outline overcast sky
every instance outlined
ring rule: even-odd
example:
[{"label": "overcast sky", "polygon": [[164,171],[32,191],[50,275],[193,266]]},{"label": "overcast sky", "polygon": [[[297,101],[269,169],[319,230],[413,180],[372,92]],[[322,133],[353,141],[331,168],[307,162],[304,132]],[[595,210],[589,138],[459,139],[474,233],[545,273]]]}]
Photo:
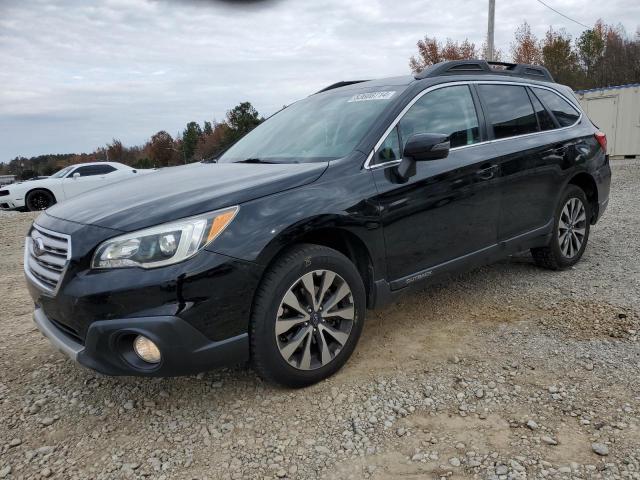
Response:
[{"label": "overcast sky", "polygon": [[[487,1],[449,0],[440,2],[421,0],[283,0],[262,3],[203,0],[181,1],[171,0],[0,0],[0,162],[16,156],[91,151],[117,137],[127,145],[143,144],[155,131],[166,130],[174,136],[188,121],[223,120],[226,111],[242,101],[251,101],[264,116],[295,100],[338,80],[382,77],[409,73],[408,59],[416,50],[416,42],[425,35],[461,40],[466,37],[480,45],[485,38]],[[534,0],[496,0],[496,45],[507,53],[516,25],[527,19],[536,35],[542,36],[549,25],[565,29],[576,37],[583,28],[561,17]],[[608,0],[596,10],[589,0],[545,0],[551,6],[590,26],[600,15],[608,24],[621,22],[630,33],[636,31],[640,17],[639,0]]]}]

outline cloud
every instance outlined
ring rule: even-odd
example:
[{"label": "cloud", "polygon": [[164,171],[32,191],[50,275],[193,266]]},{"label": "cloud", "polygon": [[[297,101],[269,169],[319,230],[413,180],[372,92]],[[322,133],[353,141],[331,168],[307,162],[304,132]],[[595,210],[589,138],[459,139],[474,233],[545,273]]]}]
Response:
[{"label": "cloud", "polygon": [[[217,0],[95,0],[3,0],[0,9],[0,160],[45,153],[90,151],[116,137],[128,145],[140,144],[161,128],[175,135],[188,121],[221,120],[227,110],[242,101],[250,100],[263,115],[269,115],[280,107],[336,81],[355,78],[374,78],[409,73],[408,58],[416,52],[415,42],[427,34],[440,38],[469,39],[481,45],[485,37],[486,9],[484,2],[457,0],[436,4],[418,0],[339,0],[307,1],[285,0],[236,2]],[[531,0],[497,2],[496,43],[507,52],[516,25],[527,19],[537,35],[542,36],[547,26],[564,27],[576,36],[582,29]],[[635,0],[613,0],[607,7],[605,22],[640,18],[640,7]],[[587,1],[556,0],[553,6],[585,23],[593,23]],[[638,26],[629,22],[627,29],[633,32]]]}]

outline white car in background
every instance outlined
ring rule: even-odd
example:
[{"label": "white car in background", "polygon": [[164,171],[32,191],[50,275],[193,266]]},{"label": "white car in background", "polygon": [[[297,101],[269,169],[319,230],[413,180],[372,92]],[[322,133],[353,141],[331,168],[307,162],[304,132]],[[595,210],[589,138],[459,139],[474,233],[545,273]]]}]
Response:
[{"label": "white car in background", "polygon": [[106,185],[142,174],[152,172],[153,170],[135,169],[123,164],[114,162],[96,162],[71,165],[62,169],[50,177],[33,181],[20,182],[8,185],[0,189],[0,210],[17,210],[26,209],[30,211],[43,210],[54,204]]}]

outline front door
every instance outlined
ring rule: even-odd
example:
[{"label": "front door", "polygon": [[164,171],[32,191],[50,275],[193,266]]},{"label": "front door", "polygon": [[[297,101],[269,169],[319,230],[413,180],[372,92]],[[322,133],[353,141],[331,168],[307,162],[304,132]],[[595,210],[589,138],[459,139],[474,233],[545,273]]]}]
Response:
[{"label": "front door", "polygon": [[[374,153],[371,166],[378,193],[377,199],[383,223],[387,257],[387,272],[393,288],[399,288],[430,274],[430,269],[443,266],[457,259],[477,253],[496,245],[500,198],[499,183],[499,172],[494,160],[495,151],[489,143],[480,144],[482,137],[476,103],[467,84],[437,88],[421,96],[411,107]],[[407,139],[415,133],[442,133],[450,136],[451,150],[447,159],[416,162],[416,174],[401,184],[393,173]]]},{"label": "front door", "polygon": [[113,166],[106,164],[96,164],[78,167],[63,180],[63,187],[66,199],[71,198],[83,193],[100,187],[106,185],[117,178],[116,170]]}]

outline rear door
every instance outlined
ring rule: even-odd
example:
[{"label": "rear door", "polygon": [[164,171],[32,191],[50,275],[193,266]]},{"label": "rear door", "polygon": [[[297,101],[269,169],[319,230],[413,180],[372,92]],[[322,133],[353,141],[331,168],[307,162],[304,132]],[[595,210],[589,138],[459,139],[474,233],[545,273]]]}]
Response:
[{"label": "rear door", "polygon": [[[436,88],[417,99],[374,152],[370,167],[379,193],[376,200],[381,212],[386,247],[388,276],[393,288],[399,288],[430,274],[433,267],[438,271],[451,261],[479,251],[496,244],[499,201],[498,174],[493,157],[493,147],[488,143],[480,143],[483,139],[481,116],[472,90],[468,84]],[[415,133],[443,133],[450,136],[451,150],[448,157],[440,160],[416,162],[416,174],[403,183],[398,182],[394,170],[401,158],[401,152],[408,138]]]},{"label": "rear door", "polygon": [[498,237],[502,242],[524,234],[535,234],[550,227],[558,191],[563,183],[563,170],[569,160],[572,146],[566,138],[556,134],[559,124],[529,87],[522,85],[488,82],[477,85],[478,90],[487,119],[489,133],[492,138],[501,174],[500,180],[502,195]]}]

